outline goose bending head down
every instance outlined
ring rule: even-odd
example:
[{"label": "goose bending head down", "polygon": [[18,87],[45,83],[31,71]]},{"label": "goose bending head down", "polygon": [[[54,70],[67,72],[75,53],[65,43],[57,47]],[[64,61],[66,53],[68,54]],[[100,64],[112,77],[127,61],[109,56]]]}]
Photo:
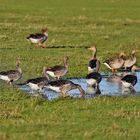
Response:
[{"label": "goose bending head down", "polygon": [[100,61],[96,58],[97,52],[97,48],[94,46],[90,48],[87,48],[92,51],[93,54],[92,57],[89,62],[88,67],[88,73],[95,72],[99,71],[100,67]]},{"label": "goose bending head down", "polygon": [[71,90],[76,89],[78,89],[80,92],[81,97],[83,97],[85,94],[85,92],[80,85],[76,84],[71,81],[67,80],[55,80],[57,81],[53,81],[49,82],[47,86],[45,87],[52,90],[56,92],[58,92],[64,97],[66,97],[68,92]]},{"label": "goose bending head down", "polygon": [[119,56],[120,57],[112,58],[110,59],[105,61],[103,64],[107,66],[108,68],[112,70],[113,73],[122,67],[124,63],[124,57],[126,56],[122,51]]},{"label": "goose bending head down", "polygon": [[137,61],[136,56],[136,52],[138,52],[138,50],[132,50],[131,55],[129,57],[125,58],[123,67],[126,69],[132,67],[135,63],[136,65],[136,59]]},{"label": "goose bending head down", "polygon": [[54,78],[60,79],[60,77],[61,77],[65,75],[66,75],[66,74],[68,71],[68,62],[69,58],[67,57],[68,56],[64,57],[64,65],[62,66],[63,65],[58,65],[51,67],[46,68],[48,67],[44,67],[44,74],[47,76],[48,75]]},{"label": "goose bending head down", "polygon": [[44,42],[45,43],[47,41],[48,37],[48,29],[47,28],[43,28],[42,31],[42,33],[39,33],[31,34],[26,38],[32,43],[37,44],[36,47],[40,47],[45,48]]},{"label": "goose bending head down", "polygon": [[135,72],[136,72],[138,67],[137,66],[133,66],[131,69],[131,73],[127,73],[129,74],[125,73],[125,74],[121,79],[121,80],[123,87],[128,88],[129,88],[133,89],[137,82],[137,76]]},{"label": "goose bending head down", "polygon": [[100,94],[101,93],[99,87],[99,83],[101,82],[102,78],[101,74],[97,72],[93,72],[89,74],[86,76],[86,81],[88,84],[88,85],[92,86],[95,90],[97,94]]},{"label": "goose bending head down", "polygon": [[3,81],[8,81],[6,82],[12,84],[13,81],[15,81],[19,80],[22,76],[22,68],[21,70],[20,65],[21,63],[19,59],[16,61],[16,69],[15,70],[1,71],[0,74],[0,79],[5,80]]}]

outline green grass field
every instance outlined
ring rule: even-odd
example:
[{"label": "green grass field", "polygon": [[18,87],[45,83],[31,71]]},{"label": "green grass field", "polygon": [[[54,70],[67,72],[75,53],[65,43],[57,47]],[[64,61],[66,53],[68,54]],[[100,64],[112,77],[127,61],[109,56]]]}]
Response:
[{"label": "green grass field", "polygon": [[[102,61],[123,51],[129,54],[133,48],[139,49],[140,45],[140,0],[84,0],[38,0],[0,0],[0,71],[15,68],[15,60],[20,57],[22,64],[22,68],[24,73],[22,81],[26,80],[26,79],[42,75],[42,70],[43,66],[52,66],[58,64],[62,64],[63,57],[67,54],[70,58],[69,67],[69,72],[65,77],[84,77],[87,73],[87,65],[88,61],[91,56],[91,52],[86,48],[96,44],[98,51],[98,58]],[[77,140],[86,139],[126,139],[135,140],[140,139],[140,97],[99,97],[92,99],[59,99],[50,102],[36,97],[31,97],[16,89],[0,81],[0,140],[24,140],[35,139],[40,140],[53,139],[73,139]],[[40,32],[41,28],[47,26],[49,31],[49,37],[46,49],[35,49],[33,45],[26,40],[26,36],[31,33]],[[140,66],[140,52],[137,55],[138,60],[136,64]],[[101,67],[101,71],[109,71],[103,64]]]}]

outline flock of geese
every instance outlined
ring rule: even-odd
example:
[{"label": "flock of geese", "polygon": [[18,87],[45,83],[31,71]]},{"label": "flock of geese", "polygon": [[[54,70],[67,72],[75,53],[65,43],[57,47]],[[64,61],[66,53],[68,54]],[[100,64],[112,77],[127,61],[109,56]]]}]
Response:
[{"label": "flock of geese", "polygon": [[[19,83],[18,85],[27,85],[31,88],[32,92],[36,92],[40,94],[41,94],[42,89],[45,88],[60,93],[63,97],[67,96],[69,91],[74,89],[78,89],[80,92],[81,97],[84,97],[85,93],[85,92],[79,84],[75,84],[75,83],[69,80],[65,80],[61,78],[68,73],[68,65],[69,57],[65,56],[64,59],[64,65],[58,65],[51,67],[45,67],[43,68],[43,72],[44,76],[31,79],[29,79],[23,83]],[[125,72],[120,76],[121,82],[123,87],[128,88],[133,88],[134,86],[137,82],[137,76],[135,72],[139,70],[140,70],[140,68],[134,64],[136,64],[136,52],[139,50],[132,50],[132,51],[129,57],[125,53],[121,52],[119,56],[117,57],[112,58],[103,62],[103,64],[107,66],[112,72],[114,76],[118,74],[116,72],[120,69],[128,70],[128,69],[132,72]],[[99,71],[100,71],[100,67],[101,63],[100,61],[97,57],[97,48],[94,46],[88,49],[92,51],[93,54],[88,64],[88,73],[86,77],[86,81],[88,85],[94,88],[96,92],[95,93],[100,94],[99,85],[102,79],[102,76]],[[21,79],[23,73],[21,68],[20,65],[21,63],[19,59],[16,62],[16,68],[15,70],[1,71],[0,74],[0,79],[5,81],[10,84],[11,84],[15,81]],[[47,40],[48,36],[48,29],[44,27],[41,34],[31,34],[26,38],[37,45],[35,46],[37,47],[45,47],[44,42]]]}]

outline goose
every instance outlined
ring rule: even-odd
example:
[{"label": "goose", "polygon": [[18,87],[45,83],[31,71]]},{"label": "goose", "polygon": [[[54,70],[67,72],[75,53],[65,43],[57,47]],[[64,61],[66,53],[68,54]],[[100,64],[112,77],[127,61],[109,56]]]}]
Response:
[{"label": "goose", "polygon": [[125,73],[124,75],[121,79],[121,80],[123,87],[128,88],[129,88],[133,89],[137,82],[137,77],[135,73],[137,71],[137,67],[135,66],[133,66],[131,70],[133,72],[131,73],[127,73],[129,74]]},{"label": "goose", "polygon": [[107,60],[104,62],[102,63],[105,65],[110,69],[111,69],[113,73],[116,71],[118,70],[116,69],[119,69],[123,66],[124,62],[124,57],[126,56],[122,51],[119,56],[119,57],[114,58]]},{"label": "goose", "polygon": [[88,67],[88,73],[95,72],[99,71],[100,66],[100,62],[96,57],[97,52],[97,48],[94,46],[90,48],[87,48],[92,51],[93,55],[89,62]]},{"label": "goose", "polygon": [[22,86],[20,85],[26,85],[30,87],[32,91],[33,94],[35,90],[36,91],[39,93],[41,92],[45,85],[47,85],[49,81],[48,77],[38,77],[36,78],[28,79],[26,82],[18,84],[18,85]]},{"label": "goose", "polygon": [[43,28],[42,31],[42,33],[40,33],[30,34],[26,39],[30,41],[32,43],[37,44],[36,47],[40,47],[45,48],[44,44],[43,44],[46,40],[47,42],[48,36],[48,29],[47,28]]},{"label": "goose", "polygon": [[47,75],[52,76],[50,77],[57,78],[59,81],[60,77],[61,77],[65,75],[68,71],[68,60],[70,59],[66,56],[65,58],[64,56],[64,66],[58,65],[51,67],[44,67],[44,74]]},{"label": "goose", "polygon": [[64,98],[65,96],[66,98],[68,91],[75,89],[78,89],[80,92],[81,97],[83,97],[85,94],[85,92],[80,85],[76,84],[71,81],[67,80],[65,80],[59,79],[61,80],[52,81],[47,84],[47,86],[44,86],[48,89],[50,89],[61,94]]},{"label": "goose", "polygon": [[21,80],[22,74],[22,68],[21,70],[20,65],[21,63],[19,59],[16,61],[16,69],[15,70],[1,71],[0,74],[0,79],[5,80],[3,81],[8,81],[6,82],[11,84],[10,85],[15,81],[19,80],[20,78]]},{"label": "goose", "polygon": [[131,55],[128,57],[124,59],[124,63],[123,68],[124,66],[125,70],[128,68],[130,68],[135,64],[137,59],[136,58],[136,52],[138,52],[138,50],[132,50]]},{"label": "goose", "polygon": [[86,77],[86,81],[88,85],[93,87],[96,91],[96,93],[100,94],[99,83],[101,82],[102,78],[101,74],[98,72],[91,72],[93,73],[89,73]]}]

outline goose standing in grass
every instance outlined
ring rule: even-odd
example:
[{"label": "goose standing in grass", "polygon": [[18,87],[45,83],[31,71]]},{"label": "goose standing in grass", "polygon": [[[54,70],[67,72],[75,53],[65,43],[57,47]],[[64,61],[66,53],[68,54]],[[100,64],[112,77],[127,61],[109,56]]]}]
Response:
[{"label": "goose standing in grass", "polygon": [[96,95],[97,94],[100,94],[101,93],[99,87],[99,83],[101,82],[102,78],[101,74],[98,72],[91,72],[93,73],[89,73],[86,77],[86,81],[90,87],[91,85],[95,90]]},{"label": "goose standing in grass", "polygon": [[132,50],[131,55],[129,57],[125,58],[123,68],[124,66],[125,70],[128,68],[130,68],[134,65],[136,64],[136,59],[137,61],[136,56],[136,52],[138,52],[138,50]]},{"label": "goose standing in grass", "polygon": [[32,93],[36,92],[37,90],[38,93],[42,93],[41,92],[45,85],[46,86],[47,85],[49,81],[48,77],[39,77],[35,78],[29,79],[24,83],[17,84],[21,86],[22,85],[26,85],[30,87],[32,91]]},{"label": "goose standing in grass", "polygon": [[107,60],[104,62],[102,63],[105,65],[110,69],[111,69],[113,73],[114,73],[124,65],[124,57],[126,56],[122,51],[119,56],[119,57],[114,58]]},{"label": "goose standing in grass", "polygon": [[94,46],[90,48],[87,48],[92,51],[93,55],[89,62],[88,67],[88,73],[95,72],[99,71],[100,65],[100,61],[96,58],[97,52],[97,50],[95,46]]},{"label": "goose standing in grass", "polygon": [[79,89],[81,97],[83,97],[85,94],[85,92],[80,85],[76,84],[71,81],[67,80],[60,80],[62,79],[54,81],[49,82],[47,86],[44,86],[48,89],[50,89],[61,94],[64,98],[65,96],[66,98],[68,91],[75,89]]},{"label": "goose standing in grass", "polygon": [[43,28],[42,31],[42,33],[31,34],[26,38],[32,42],[33,43],[38,45],[36,45],[37,49],[39,47],[45,48],[44,42],[45,43],[47,41],[48,37],[48,29],[47,28]]},{"label": "goose standing in grass", "polygon": [[47,75],[52,76],[50,77],[57,78],[59,81],[60,77],[61,77],[65,75],[68,71],[68,62],[69,58],[67,57],[68,56],[64,57],[64,65],[63,66],[59,65],[57,65],[53,67],[44,67],[44,74]]},{"label": "goose standing in grass", "polygon": [[20,65],[21,63],[19,59],[16,61],[16,69],[15,70],[11,70],[5,71],[0,72],[0,79],[5,80],[3,81],[8,81],[6,82],[12,84],[12,82],[19,80],[22,76],[22,68],[21,70]]}]

